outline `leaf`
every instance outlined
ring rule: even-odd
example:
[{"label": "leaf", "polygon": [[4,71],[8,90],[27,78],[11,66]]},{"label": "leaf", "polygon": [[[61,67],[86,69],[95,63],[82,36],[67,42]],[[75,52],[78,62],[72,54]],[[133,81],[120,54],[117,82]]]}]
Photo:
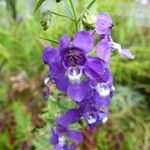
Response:
[{"label": "leaf", "polygon": [[52,15],[50,11],[48,10],[46,11],[41,14],[41,19],[40,23],[43,28],[44,32],[45,31],[49,28],[51,21]]},{"label": "leaf", "polygon": [[13,149],[11,144],[9,144],[11,143],[7,141],[9,141],[9,136],[10,136],[8,132],[4,131],[5,132],[1,132],[0,137],[0,149]]},{"label": "leaf", "polygon": [[6,47],[4,45],[0,44],[0,49],[1,49],[0,53],[0,57],[4,58],[5,59],[9,59],[10,55],[9,50],[8,52],[8,48],[7,50]]},{"label": "leaf", "polygon": [[35,13],[44,2],[46,0],[39,0],[36,5],[34,9],[34,11]]},{"label": "leaf", "polygon": [[87,9],[90,9],[95,2],[97,0],[92,0],[87,7]]},{"label": "leaf", "polygon": [[49,137],[47,137],[44,135],[42,136],[41,136],[37,139],[33,141],[33,145],[37,148],[39,149],[43,149],[43,147],[49,146]]},{"label": "leaf", "polygon": [[33,127],[32,124],[32,117],[30,113],[28,112],[27,111],[21,102],[17,101],[13,104],[13,113],[15,120],[16,125],[16,129],[15,134],[16,132],[16,138],[17,136],[18,140],[22,140],[24,137],[30,133]]},{"label": "leaf", "polygon": [[58,41],[53,39],[49,39],[44,37],[39,37],[44,40],[45,40],[58,44],[60,42]]},{"label": "leaf", "polygon": [[72,10],[65,4],[62,5],[66,14],[71,18],[75,17],[73,15],[73,14]]},{"label": "leaf", "polygon": [[92,0],[82,12],[82,14],[78,17],[78,21],[81,21],[79,20],[83,18],[83,16],[87,10],[89,10],[96,1],[97,0]]}]

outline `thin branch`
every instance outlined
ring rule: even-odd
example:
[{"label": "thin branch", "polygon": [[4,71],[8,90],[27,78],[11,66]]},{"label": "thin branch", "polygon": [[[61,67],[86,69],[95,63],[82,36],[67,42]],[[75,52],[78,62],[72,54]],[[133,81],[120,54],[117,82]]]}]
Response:
[{"label": "thin branch", "polygon": [[50,10],[51,13],[58,16],[67,18],[72,20],[73,22],[74,20],[74,19],[68,16],[56,13],[56,12]]},{"label": "thin branch", "polygon": [[1,71],[3,68],[7,61],[5,58],[0,65],[0,74],[1,72]]},{"label": "thin branch", "polygon": [[53,39],[49,39],[44,37],[39,37],[44,40],[45,40],[58,44],[60,42],[58,41]]},{"label": "thin branch", "polygon": [[78,25],[77,18],[74,6],[72,0],[69,0],[71,7],[73,12],[75,25],[76,31],[78,31]]},{"label": "thin branch", "polygon": [[80,16],[78,17],[77,22],[79,22],[82,18],[87,9],[90,9],[92,5],[96,2],[96,0],[92,0],[82,12]]}]

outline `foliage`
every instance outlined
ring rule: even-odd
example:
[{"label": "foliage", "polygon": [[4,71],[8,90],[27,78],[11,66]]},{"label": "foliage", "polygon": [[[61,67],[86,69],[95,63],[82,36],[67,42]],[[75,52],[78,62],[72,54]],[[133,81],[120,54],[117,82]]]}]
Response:
[{"label": "foliage", "polygon": [[[118,149],[126,149],[130,150],[135,149],[144,149],[148,150],[150,146],[149,144],[150,124],[148,120],[150,119],[148,115],[149,111],[146,105],[146,104],[143,103],[144,97],[140,95],[136,92],[131,89],[129,89],[126,87],[119,87],[117,90],[116,94],[113,99],[111,113],[109,121],[106,125],[103,126],[98,135],[99,150],[100,149],[114,149],[118,147]],[[128,97],[127,95],[126,93],[128,93]]]},{"label": "foliage", "polygon": [[[52,92],[52,97],[46,102],[42,99],[43,86],[42,82],[44,77],[43,73],[46,69],[42,63],[41,58],[42,49],[48,42],[40,38],[40,36],[55,39],[59,38],[64,32],[67,34],[72,35],[74,29],[73,24],[70,25],[71,20],[64,21],[64,19],[56,15],[55,16],[57,19],[52,18],[51,24],[49,28],[45,33],[39,25],[39,15],[38,10],[35,14],[35,17],[30,19],[24,18],[23,21],[12,21],[9,15],[4,8],[0,8],[0,16],[1,20],[0,27],[0,103],[0,149],[21,149],[25,142],[27,142],[26,146],[39,150],[50,149],[49,141],[50,127],[53,125],[55,117],[55,113],[61,110],[65,111],[68,106],[74,104],[70,103],[68,105],[69,100],[60,101],[60,105],[56,106],[56,98],[64,99],[64,96],[56,91]],[[107,10],[112,16],[116,26],[113,31],[113,37],[123,45],[123,47],[129,47],[136,56],[135,60],[130,62],[123,59],[118,56],[114,55],[112,61],[113,67],[112,69],[117,89],[113,101],[111,108],[112,112],[109,121],[106,125],[102,126],[97,137],[99,149],[111,149],[118,146],[125,150],[142,149],[146,150],[150,149],[149,141],[150,133],[149,103],[148,105],[150,90],[150,58],[149,43],[150,37],[149,35],[150,27],[140,23],[140,20],[137,19],[138,14],[134,11],[137,6],[134,2],[130,2],[126,3],[122,0],[117,1],[113,0],[106,0],[104,1],[98,1],[94,6],[95,11],[102,10],[100,11]],[[11,76],[17,76],[22,71],[26,72],[27,76],[25,80],[29,85],[27,89],[21,92],[17,92],[13,87],[14,83],[11,82]],[[76,2],[79,12],[88,5],[84,0],[79,2],[81,3]],[[66,13],[59,9],[62,7],[60,2],[55,10],[59,13],[64,14]],[[123,141],[116,143],[116,138],[123,134]],[[116,84],[126,84],[128,87],[119,86]],[[18,11],[20,11],[24,8],[19,7]],[[72,128],[81,128],[80,125]],[[148,5],[146,9],[150,9]]]},{"label": "foliage", "polygon": [[34,12],[36,12],[43,3],[45,0],[39,0],[36,5],[34,9]]}]

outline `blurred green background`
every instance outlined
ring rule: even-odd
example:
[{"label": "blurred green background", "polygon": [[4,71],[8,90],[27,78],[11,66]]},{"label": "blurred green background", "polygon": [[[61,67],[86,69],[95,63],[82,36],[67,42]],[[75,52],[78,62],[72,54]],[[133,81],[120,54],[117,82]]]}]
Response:
[{"label": "blurred green background", "polygon": [[[74,36],[74,26],[69,20],[56,16],[52,16],[51,24],[47,31],[43,31],[40,25],[40,13],[44,10],[48,8],[65,15],[61,4],[56,4],[55,0],[47,0],[45,4],[35,14],[33,11],[36,1],[32,0],[0,0],[0,150],[53,150],[49,143],[50,129],[54,124],[55,117],[57,112],[65,112],[70,107],[74,105],[66,96],[55,89],[54,85],[51,85],[52,93],[48,101],[44,101],[42,96],[45,89],[43,82],[47,72],[47,68],[42,62],[41,58],[43,47],[49,43],[39,37],[58,39],[64,33]],[[123,47],[128,47],[135,56],[135,60],[127,60],[122,58],[117,54],[114,55],[111,63],[116,90],[111,104],[109,120],[107,123],[102,125],[91,135],[88,130],[82,130],[85,138],[83,144],[78,147],[79,150],[150,150],[150,1],[146,0],[97,0],[92,8],[96,13],[101,12],[108,12],[112,17],[115,24],[112,35],[115,42],[121,43]],[[90,0],[76,0],[75,5],[79,15]],[[78,124],[71,128],[81,128]],[[51,43],[54,47],[56,45]]]}]

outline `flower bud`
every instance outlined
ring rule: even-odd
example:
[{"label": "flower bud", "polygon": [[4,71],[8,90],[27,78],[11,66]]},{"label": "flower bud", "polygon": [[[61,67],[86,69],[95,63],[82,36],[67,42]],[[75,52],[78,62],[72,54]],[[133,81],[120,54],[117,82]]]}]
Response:
[{"label": "flower bud", "polygon": [[41,19],[40,23],[43,28],[44,32],[45,31],[48,29],[51,22],[52,15],[50,11],[48,10],[44,12],[41,14]]},{"label": "flower bud", "polygon": [[90,30],[95,29],[95,25],[97,17],[95,16],[97,15],[93,14],[95,13],[89,10],[87,10],[84,14],[82,21],[83,26],[86,30]]}]

